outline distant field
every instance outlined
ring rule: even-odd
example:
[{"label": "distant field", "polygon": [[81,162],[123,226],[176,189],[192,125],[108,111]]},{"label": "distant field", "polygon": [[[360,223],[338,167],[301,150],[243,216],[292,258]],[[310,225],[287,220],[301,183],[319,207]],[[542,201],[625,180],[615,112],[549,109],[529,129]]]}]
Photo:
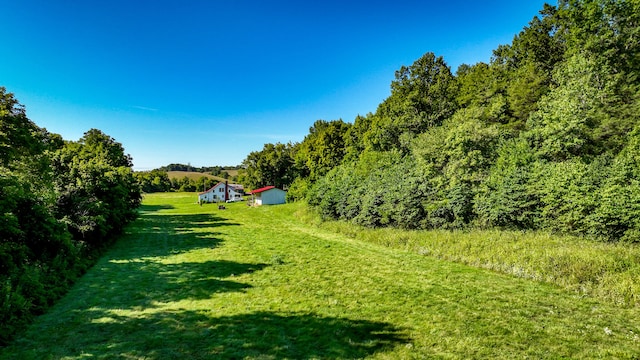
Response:
[{"label": "distant field", "polygon": [[222,171],[228,172],[227,173],[231,176],[237,176],[239,171],[234,169],[224,169]]},{"label": "distant field", "polygon": [[519,278],[438,259],[411,251],[363,241],[303,222],[303,204],[253,207],[235,203],[220,211],[217,206],[196,204],[191,193],[161,193],[146,195],[138,219],[128,227],[125,235],[79,280],[73,289],[8,348],[0,349],[0,359],[349,359],[364,358],[387,359],[556,359],[560,358],[635,359],[640,352],[640,308],[617,306],[546,283]]}]

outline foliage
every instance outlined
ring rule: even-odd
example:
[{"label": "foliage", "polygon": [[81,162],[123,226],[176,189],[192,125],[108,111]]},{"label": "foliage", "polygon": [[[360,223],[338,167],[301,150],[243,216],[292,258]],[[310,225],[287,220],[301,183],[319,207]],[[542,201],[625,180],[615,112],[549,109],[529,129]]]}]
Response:
[{"label": "foliage", "polygon": [[136,210],[141,200],[140,189],[131,169],[132,164],[129,156],[125,154],[121,144],[99,130],[91,129],[77,142],[69,142],[53,155],[52,164],[55,188],[58,195],[55,210],[56,216],[64,222],[75,239],[98,249],[120,232],[124,225],[135,218],[137,214]]},{"label": "foliage", "polygon": [[403,66],[396,72],[395,79],[391,84],[391,95],[380,104],[375,115],[371,117],[371,124],[361,138],[365,148],[370,148],[377,151],[385,151],[393,149],[407,149],[407,140],[431,127],[439,125],[446,119],[451,116],[457,107],[456,100],[456,83],[453,75],[442,57],[437,57],[432,53],[427,53],[408,67]]},{"label": "foliage", "polygon": [[510,140],[500,148],[497,159],[489,171],[489,175],[481,185],[475,198],[474,209],[478,216],[477,225],[484,227],[489,227],[493,226],[513,229],[536,228],[540,203],[536,193],[532,191],[533,187],[532,173],[536,158],[526,142],[518,140]]},{"label": "foliage", "polygon": [[301,177],[297,177],[289,187],[286,196],[286,201],[291,202],[300,201],[306,199],[311,186],[311,181],[307,178]]},{"label": "foliage", "polygon": [[57,299],[67,291],[71,283],[91,265],[98,248],[122,230],[123,226],[135,217],[140,199],[139,188],[131,172],[131,159],[125,155],[121,145],[99,131],[91,129],[78,143],[64,142],[60,136],[40,128],[28,119],[24,107],[10,94],[0,87],[0,323],[0,345],[4,344],[37,315],[41,314]]},{"label": "foliage", "polygon": [[365,152],[356,164],[344,164],[333,169],[323,178],[316,182],[310,191],[310,204],[319,207],[321,213],[327,218],[351,220],[355,223],[366,226],[396,226],[404,228],[418,228],[424,215],[422,200],[425,190],[423,180],[415,170],[411,156],[404,156],[398,152]]},{"label": "foliage", "polygon": [[294,180],[297,174],[294,164],[293,145],[280,143],[274,144],[264,144],[263,150],[251,152],[243,162],[246,171],[239,180],[248,188],[254,189],[266,186],[274,186],[278,188],[288,187]]},{"label": "foliage", "polygon": [[[357,117],[343,135],[344,152],[336,151],[342,161],[322,178],[303,170],[298,176],[308,180],[295,183],[313,185],[306,193],[308,203],[316,207],[325,218],[342,219],[370,227],[396,226],[422,228],[442,228],[497,227],[511,229],[542,229],[610,241],[638,241],[640,232],[638,174],[633,170],[637,151],[634,132],[640,120],[640,5],[637,1],[581,0],[562,0],[556,6],[546,5],[511,42],[496,49],[490,62],[459,66],[454,77],[442,58],[428,52],[409,66],[403,66],[396,72],[389,97],[382,102],[375,113]],[[305,157],[304,170],[322,164],[317,158]],[[398,220],[398,208],[409,221]],[[389,196],[387,188],[399,192]]]},{"label": "foliage", "polygon": [[614,160],[610,167],[606,167],[608,171],[602,171],[602,185],[598,189],[596,195],[597,205],[594,211],[588,214],[587,218],[589,222],[589,232],[596,236],[611,240],[621,240],[631,242],[640,242],[640,127],[638,127],[629,135],[629,143]]},{"label": "foliage", "polygon": [[4,344],[21,328],[30,321],[34,315],[42,314],[46,308],[66,290],[69,281],[76,277],[74,261],[78,261],[77,250],[64,226],[54,218],[45,201],[31,191],[30,186],[20,181],[17,177],[5,173],[0,175],[0,270],[0,320],[3,325],[0,331],[0,344]]},{"label": "foliage", "polygon": [[154,170],[150,171],[140,172],[133,173],[140,185],[141,191],[145,193],[162,192],[166,192],[171,190],[172,184],[166,171],[159,170]]},{"label": "foliage", "polygon": [[441,126],[432,128],[417,137],[412,144],[412,151],[419,164],[429,188],[428,203],[427,208],[428,214],[427,225],[431,228],[436,227],[459,228],[473,220],[473,200],[479,186],[487,175],[487,171],[495,156],[494,150],[496,146],[505,135],[501,125],[485,121],[485,112],[480,108],[471,106],[460,110],[450,119]]},{"label": "foliage", "polygon": [[306,177],[313,181],[326,174],[328,171],[341,162],[345,155],[346,146],[345,141],[345,134],[350,129],[350,125],[345,123],[341,120],[330,121],[318,120],[314,124],[310,129],[308,134],[302,142],[295,149],[295,153],[294,157],[297,170],[301,176]]}]

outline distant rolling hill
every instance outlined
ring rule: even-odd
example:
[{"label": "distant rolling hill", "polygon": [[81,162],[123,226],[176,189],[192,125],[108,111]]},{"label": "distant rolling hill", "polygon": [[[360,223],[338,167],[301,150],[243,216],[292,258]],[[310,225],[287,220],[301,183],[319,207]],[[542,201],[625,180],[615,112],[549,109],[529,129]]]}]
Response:
[{"label": "distant rolling hill", "polygon": [[238,175],[239,170],[235,169],[224,169],[221,171],[228,173],[230,177],[233,177]]}]

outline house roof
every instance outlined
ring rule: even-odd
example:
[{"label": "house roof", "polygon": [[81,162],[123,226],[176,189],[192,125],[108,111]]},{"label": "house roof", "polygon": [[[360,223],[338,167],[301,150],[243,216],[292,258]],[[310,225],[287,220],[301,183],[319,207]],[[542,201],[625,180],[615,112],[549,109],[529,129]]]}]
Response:
[{"label": "house roof", "polygon": [[253,190],[249,193],[254,194],[260,193],[262,192],[273,189],[276,187],[274,186],[267,186],[265,187],[254,190]]}]

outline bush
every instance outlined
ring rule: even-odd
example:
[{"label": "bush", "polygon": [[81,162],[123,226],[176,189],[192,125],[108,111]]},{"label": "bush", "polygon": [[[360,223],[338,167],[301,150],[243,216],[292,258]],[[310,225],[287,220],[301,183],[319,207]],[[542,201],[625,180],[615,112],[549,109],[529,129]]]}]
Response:
[{"label": "bush", "polygon": [[323,218],[348,220],[367,227],[392,226],[411,229],[420,227],[425,214],[422,201],[425,190],[425,183],[422,175],[417,172],[412,156],[403,156],[397,152],[379,153],[365,153],[357,162],[343,164],[333,169],[324,177],[319,179],[309,192],[308,199],[310,205],[317,207]]},{"label": "bush", "polygon": [[63,224],[58,221],[39,196],[31,192],[30,184],[26,184],[16,177],[4,173],[0,178],[0,324],[0,345],[4,344],[20,329],[30,322],[34,315],[41,314],[58,298],[65,292],[69,284],[77,275],[76,263],[79,259],[78,252]]},{"label": "bush", "polygon": [[474,210],[478,217],[477,224],[483,227],[490,227],[495,226],[510,229],[533,229],[539,216],[538,209],[540,204],[537,195],[533,190],[532,179],[533,166],[535,159],[528,145],[523,141],[511,140],[500,148],[498,157],[494,165],[489,171],[489,175],[479,188],[474,205]]},{"label": "bush", "polygon": [[311,181],[307,178],[297,177],[289,187],[287,192],[286,197],[287,202],[293,202],[305,199],[311,187]]}]

